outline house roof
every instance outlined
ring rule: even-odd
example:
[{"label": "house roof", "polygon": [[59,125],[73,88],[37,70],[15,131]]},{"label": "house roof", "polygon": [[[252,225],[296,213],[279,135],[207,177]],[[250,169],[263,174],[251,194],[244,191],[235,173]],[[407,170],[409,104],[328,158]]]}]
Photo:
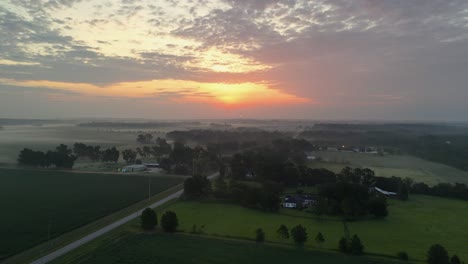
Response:
[{"label": "house roof", "polygon": [[383,190],[377,187],[374,187],[375,190],[385,195],[396,195],[396,194],[395,192],[391,192]]}]

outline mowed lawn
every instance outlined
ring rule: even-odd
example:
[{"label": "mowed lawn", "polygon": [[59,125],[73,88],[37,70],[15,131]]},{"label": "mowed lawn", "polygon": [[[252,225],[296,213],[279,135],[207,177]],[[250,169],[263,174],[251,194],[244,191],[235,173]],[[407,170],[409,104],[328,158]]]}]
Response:
[{"label": "mowed lawn", "polygon": [[[348,227],[351,234],[358,234],[364,244],[366,252],[376,254],[394,256],[400,251],[407,251],[411,259],[424,260],[428,249],[433,243],[439,243],[446,247],[450,254],[457,254],[467,261],[468,253],[468,202],[464,201],[414,195],[406,202],[390,200],[389,215],[385,220],[374,220],[376,219],[349,222]],[[301,212],[290,209],[281,209],[279,213],[268,213],[256,210],[244,208],[236,205],[210,202],[197,202],[181,201],[171,205],[169,209],[176,212],[181,224],[180,228],[186,232],[191,232],[194,223],[198,227],[204,225],[204,233],[208,235],[227,236],[242,238],[253,239],[257,228],[262,228],[266,234],[266,241],[292,243],[292,241],[283,241],[276,237],[276,231],[280,224],[284,224],[291,228],[296,225],[301,224],[306,227],[309,235],[309,240],[306,245],[313,247],[317,246],[314,240],[317,232],[322,232],[326,240],[322,247],[328,249],[337,249],[339,239],[343,236],[344,230],[343,222],[336,218],[320,219],[309,213]]]},{"label": "mowed lawn", "polygon": [[365,264],[369,263],[380,264],[401,263],[394,260],[365,257],[352,257],[336,253],[327,253],[310,250],[304,250],[291,247],[285,247],[257,244],[250,242],[233,241],[176,234],[137,234],[133,233],[122,236],[118,238],[106,239],[98,246],[86,254],[75,257],[68,255],[53,262],[55,264],[71,263],[76,264],[109,264],[113,263],[164,264],[195,264],[208,263],[212,264],[265,263],[271,264],[298,263],[344,264]]},{"label": "mowed lawn", "polygon": [[374,170],[377,176],[388,177],[395,176],[403,178],[409,177],[413,179],[417,182],[423,182],[431,185],[435,185],[439,183],[463,183],[468,184],[468,171],[464,171],[442,164],[429,161],[412,156],[406,155],[387,155],[381,156],[373,154],[356,153],[351,152],[323,151],[313,152],[312,156],[320,157],[323,161],[313,161],[309,162],[309,167],[316,168],[326,168],[335,172],[339,172],[343,168],[347,166],[352,167],[365,167]]},{"label": "mowed lawn", "polygon": [[[48,239],[48,231],[50,226],[51,238],[78,227],[142,200],[148,197],[148,177],[129,175],[69,173],[55,171],[40,171],[28,170],[0,169],[0,208],[1,212],[0,223],[0,260],[5,257],[22,251]],[[151,195],[158,193],[182,182],[184,178],[165,176],[151,177]]]}]

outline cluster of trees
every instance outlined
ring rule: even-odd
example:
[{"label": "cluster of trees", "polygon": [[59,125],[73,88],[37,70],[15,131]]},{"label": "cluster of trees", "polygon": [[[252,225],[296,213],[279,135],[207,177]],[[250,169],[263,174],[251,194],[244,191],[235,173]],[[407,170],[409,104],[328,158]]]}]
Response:
[{"label": "cluster of trees", "polygon": [[[146,208],[142,213],[140,218],[141,226],[143,230],[151,230],[155,229],[158,224],[158,220],[156,212],[152,209],[150,208]],[[161,220],[161,226],[164,231],[170,233],[176,232],[179,224],[177,216],[175,212],[171,211],[167,211],[162,215]]]},{"label": "cluster of trees", "polygon": [[377,192],[372,191],[375,184],[375,179],[374,172],[369,169],[353,169],[346,167],[337,176],[337,181],[333,183],[327,183],[318,186],[318,199],[316,204],[315,211],[318,215],[325,214],[329,214],[340,215],[347,218],[356,218],[370,214],[376,217],[386,217],[388,214],[386,197]]},{"label": "cluster of trees", "polygon": [[77,157],[72,154],[72,150],[68,148],[68,146],[61,144],[53,151],[41,152],[43,151],[36,151],[26,148],[19,152],[18,161],[17,159],[19,165],[23,165],[37,167],[47,168],[51,166],[54,166],[58,168],[72,168]]},{"label": "cluster of trees", "polygon": [[146,134],[139,134],[137,137],[136,141],[141,144],[152,144],[153,142],[153,135],[148,133]]},{"label": "cluster of trees", "polygon": [[[299,246],[303,246],[308,240],[308,236],[307,229],[300,224],[295,226],[289,231],[286,225],[282,224],[276,231],[277,237],[283,240],[289,240],[291,236],[295,244]],[[255,240],[258,242],[263,242],[265,239],[265,233],[262,228],[258,228],[255,233]],[[315,241],[318,246],[320,246],[325,242],[325,238],[321,232],[318,232],[315,238]]]},{"label": "cluster of trees", "polygon": [[205,198],[213,196],[216,198],[226,201],[236,203],[246,207],[260,209],[266,211],[278,211],[280,206],[280,197],[281,187],[276,184],[252,185],[235,181],[230,181],[229,183],[222,177],[216,178],[214,182],[214,191],[211,182],[206,177],[198,176],[194,176],[184,181],[184,196],[190,199]]},{"label": "cluster of trees", "polygon": [[461,264],[462,262],[458,256],[454,255],[450,258],[448,253],[446,249],[442,246],[438,244],[433,244],[429,249],[427,255],[427,263],[430,264]]},{"label": "cluster of trees", "polygon": [[[291,232],[289,232],[288,228],[284,225],[279,225],[281,226],[277,229],[276,233],[278,237],[284,240],[288,240],[291,236],[293,239],[295,244],[302,247],[307,240],[308,236],[306,228],[301,225],[294,226],[291,230]],[[265,238],[265,233],[262,228],[258,228],[255,232],[255,241],[258,242],[264,242]],[[320,237],[319,241],[316,239],[317,243],[322,243],[325,241],[321,233],[319,232],[316,238]]]},{"label": "cluster of trees", "polygon": [[454,184],[446,183],[440,183],[436,185],[431,187],[424,183],[415,183],[411,185],[411,192],[414,193],[435,196],[453,198],[468,200],[468,187],[464,184],[458,183]]},{"label": "cluster of trees", "polygon": [[175,142],[172,150],[169,155],[164,157],[160,159],[160,164],[162,168],[171,173],[179,174],[192,175],[207,175],[209,171],[217,170],[218,166],[218,158],[215,154],[210,152],[204,148],[199,146],[192,148],[180,142]]},{"label": "cluster of trees", "polygon": [[410,193],[450,198],[462,199],[463,200],[468,200],[468,186],[464,184],[460,183],[450,184],[452,183],[440,183],[434,186],[430,186],[425,183],[419,182],[415,182],[411,179],[407,178],[403,179],[402,178],[393,176],[389,178],[381,177],[375,177],[376,182],[375,185],[379,187],[388,191],[396,192],[398,194],[398,198],[402,200],[407,200]]},{"label": "cluster of trees", "polygon": [[145,145],[145,146],[136,148],[136,150],[126,149],[122,152],[123,158],[127,163],[137,163],[140,158],[152,157],[157,158],[161,167],[169,173],[172,173],[186,175],[206,175],[208,171],[216,170],[218,166],[218,156],[211,152],[199,146],[192,148],[180,142],[175,142],[173,146],[164,139],[158,137],[154,141],[151,134],[146,134],[144,135],[140,135],[147,144],[148,139],[152,145]]},{"label": "cluster of trees", "polygon": [[137,161],[138,157],[142,158],[153,157],[158,159],[162,157],[171,153],[172,149],[171,145],[164,139],[158,137],[153,143],[152,137],[153,138],[151,134],[146,134],[144,135],[139,135],[137,141],[143,144],[153,144],[150,146],[146,145],[142,147],[137,147],[136,150],[130,149],[126,149],[122,152],[122,156],[124,160],[128,163],[134,163]]},{"label": "cluster of trees", "polygon": [[364,247],[361,240],[360,239],[355,233],[351,238],[347,238],[343,237],[339,240],[339,251],[345,253],[355,255],[363,255],[364,253]]},{"label": "cluster of trees", "polygon": [[99,161],[101,154],[100,146],[89,146],[83,143],[76,142],[73,146],[73,153],[79,157],[86,157],[90,159],[92,162]]},{"label": "cluster of trees", "polygon": [[[241,205],[250,208],[254,208],[262,210],[267,211],[275,212],[279,210],[280,206],[280,200],[279,191],[274,189],[267,185],[265,186],[252,186],[244,183],[236,182],[230,182],[227,189],[225,193],[220,189],[216,189],[215,193],[218,197]],[[214,186],[219,187],[220,183],[218,183]]]},{"label": "cluster of trees", "polygon": [[380,218],[388,215],[386,197],[372,191],[377,182],[389,181],[388,185],[393,184],[404,194],[407,200],[408,192],[401,179],[395,178],[395,183],[390,180],[382,180],[374,174],[372,170],[359,168],[353,169],[346,167],[339,174],[323,169],[315,169],[307,168],[299,156],[294,154],[305,153],[296,148],[290,148],[291,143],[283,142],[278,142],[274,148],[257,150],[234,155],[231,159],[228,168],[228,174],[224,170],[221,174],[229,175],[231,179],[240,180],[251,179],[258,182],[275,182],[285,186],[318,186],[318,199],[315,211],[319,214],[329,214],[340,215],[350,218],[360,217],[370,214]]},{"label": "cluster of trees", "polygon": [[286,134],[276,131],[272,132],[259,129],[245,128],[235,128],[237,129],[225,130],[214,130],[196,129],[185,131],[174,131],[167,133],[167,137],[175,141],[186,142],[190,141],[205,145],[209,143],[230,142],[243,142],[248,141],[252,142],[255,141],[264,142],[279,138],[284,138]]},{"label": "cluster of trees", "polygon": [[292,150],[286,151],[273,147],[269,148],[263,148],[233,155],[228,164],[227,175],[233,179],[240,180],[271,181],[281,183],[290,186],[297,186],[306,169],[305,162],[306,158],[304,152]]},{"label": "cluster of trees", "polygon": [[77,142],[73,146],[73,152],[77,157],[84,158],[88,158],[92,161],[95,162],[99,161],[108,162],[118,162],[120,156],[120,152],[114,147],[107,149],[101,150],[101,146],[92,146]]}]

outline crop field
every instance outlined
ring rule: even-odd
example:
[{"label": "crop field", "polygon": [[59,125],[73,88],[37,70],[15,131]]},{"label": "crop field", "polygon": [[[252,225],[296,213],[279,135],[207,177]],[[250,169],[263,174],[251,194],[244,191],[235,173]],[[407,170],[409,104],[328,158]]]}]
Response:
[{"label": "crop field", "polygon": [[[47,241],[49,232],[52,238],[86,224],[144,199],[148,197],[148,184],[150,178],[136,175],[101,174],[85,173],[68,173],[56,171],[45,171],[0,169],[0,209],[2,213],[0,220],[0,259],[31,247],[41,242]],[[182,182],[184,178],[171,176],[153,176],[151,178],[151,196]]]},{"label": "crop field", "polygon": [[372,263],[376,264],[399,263],[396,261],[382,258],[360,257],[350,257],[336,253],[328,253],[290,247],[257,244],[250,242],[235,241],[177,234],[146,234],[129,233],[116,237],[112,237],[100,241],[99,246],[93,245],[93,250],[82,255],[78,254],[73,257],[73,253],[52,262],[54,264],[61,264],[66,263],[79,264],[136,263],[140,264],[161,263],[173,264],[219,263],[227,264],[248,263],[269,263],[273,264],[294,263],[348,264],[363,264]]},{"label": "crop field", "polygon": [[[366,253],[394,256],[400,251],[406,251],[412,259],[424,260],[428,249],[433,243],[439,243],[446,247],[450,254],[457,254],[465,260],[468,260],[467,238],[468,234],[468,222],[464,219],[468,218],[468,202],[464,201],[414,195],[406,202],[390,200],[389,215],[386,219],[379,220],[373,219],[349,222],[348,227],[351,234],[358,234],[364,244]],[[325,236],[325,242],[321,247],[328,249],[337,249],[338,241],[344,234],[344,225],[340,219],[323,217],[319,218],[309,213],[282,208],[279,213],[268,213],[231,204],[181,201],[172,205],[168,208],[178,214],[181,229],[186,232],[191,232],[193,225],[204,226],[203,233],[209,235],[223,236],[250,239],[254,239],[256,228],[262,228],[265,232],[267,241],[292,244],[291,240],[281,240],[276,235],[276,230],[281,224],[285,224],[289,229],[298,224],[305,226],[309,235],[307,246],[317,247],[314,238],[319,231]]]},{"label": "crop field", "polygon": [[387,155],[381,156],[370,154],[347,152],[320,151],[311,154],[322,159],[319,161],[310,161],[309,166],[315,168],[326,168],[333,171],[338,172],[345,166],[354,167],[366,167],[374,170],[377,176],[388,177],[395,176],[403,178],[408,177],[413,179],[417,182],[424,182],[430,185],[434,185],[438,183],[446,182],[453,183],[463,183],[468,184],[468,172],[464,171],[442,164],[424,160],[413,156],[405,155]]}]

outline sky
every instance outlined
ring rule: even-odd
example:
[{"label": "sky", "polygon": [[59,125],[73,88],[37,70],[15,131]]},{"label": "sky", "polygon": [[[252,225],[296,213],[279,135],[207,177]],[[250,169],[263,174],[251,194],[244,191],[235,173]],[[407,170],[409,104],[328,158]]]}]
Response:
[{"label": "sky", "polygon": [[106,117],[167,119],[232,118],[262,118],[453,121],[468,121],[468,1],[462,0],[236,0],[1,0],[0,5],[0,117],[19,118],[45,118]]}]

